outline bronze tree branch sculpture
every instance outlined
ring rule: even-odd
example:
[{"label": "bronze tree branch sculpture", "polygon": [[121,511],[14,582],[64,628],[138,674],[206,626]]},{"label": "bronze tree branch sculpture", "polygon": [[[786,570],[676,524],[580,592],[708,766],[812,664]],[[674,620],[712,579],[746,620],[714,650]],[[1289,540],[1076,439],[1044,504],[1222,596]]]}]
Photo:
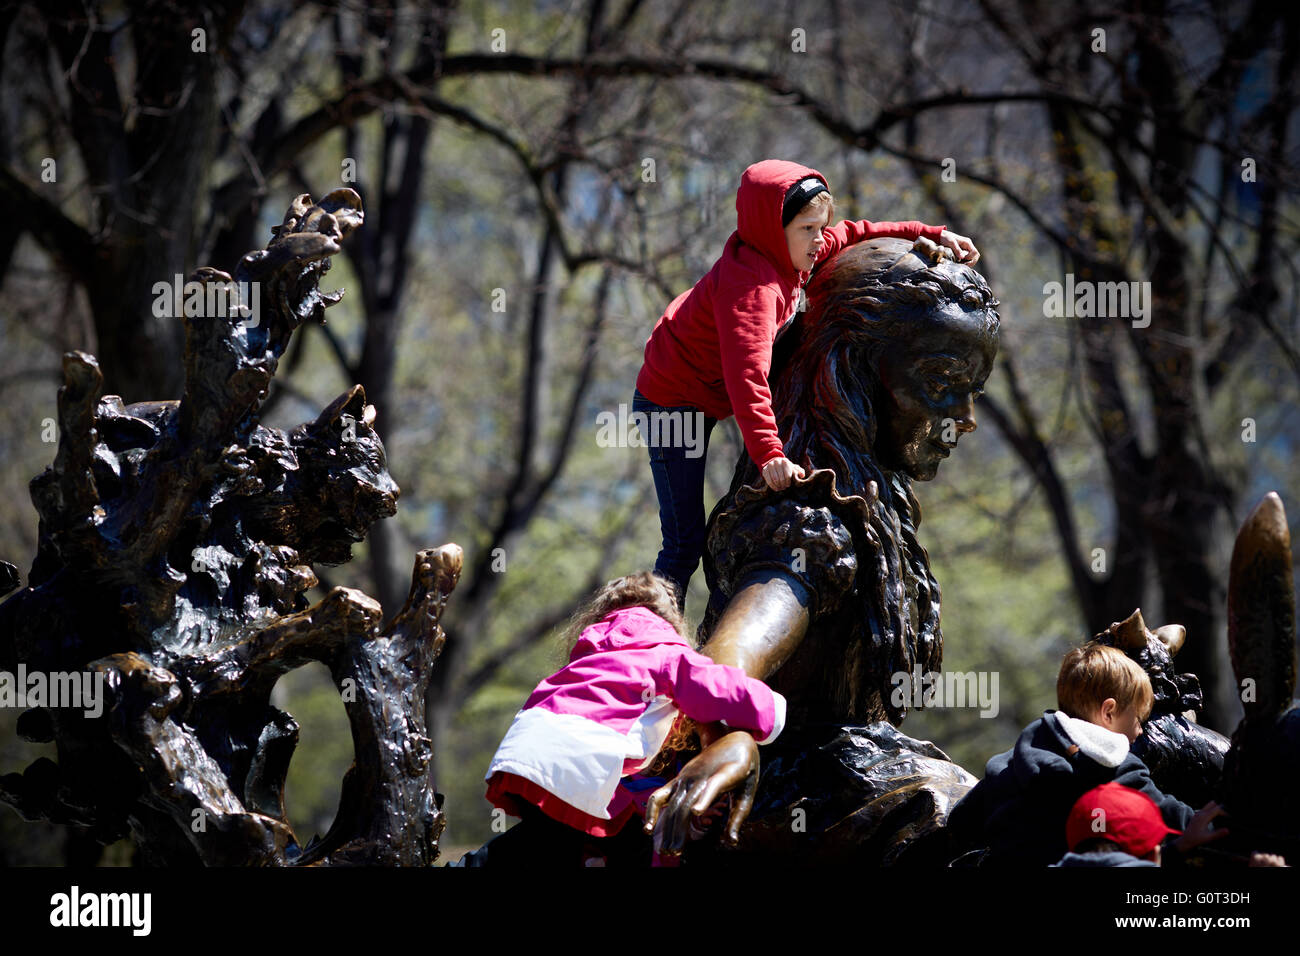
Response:
[{"label": "bronze tree branch sculpture", "polygon": [[[431,667],[445,639],[437,623],[460,572],[461,552],[454,544],[417,554],[408,602],[385,626],[382,607],[362,592],[339,586],[314,605],[304,595],[317,581],[312,564],[343,564],[374,522],[395,513],[397,494],[362,388],[350,387],[313,420],[286,432],[261,425],[257,414],[294,329],[323,315],[343,294],[317,288],[343,238],[364,221],[360,197],[342,188],[316,202],[299,195],[266,248],[244,256],[233,276],[204,267],[180,289],[159,291],[155,314],[182,314],[186,325],[185,390],[181,400],[124,405],[116,395],[101,396],[102,377],[92,355],[66,353],[58,406],[59,448],[53,465],[31,483],[40,520],[39,549],[26,585],[0,605],[0,668],[52,675],[89,671],[106,697],[100,714],[51,699],[22,713],[18,732],[31,741],[56,743],[59,760],[38,759],[23,773],[0,776],[0,796],[28,819],[44,819],[85,828],[104,844],[130,834],[147,863],[225,865],[430,864],[444,823],[429,774],[431,748],[424,726],[424,698]],[[286,819],[282,792],[299,727],[269,700],[279,676],[312,660],[326,664],[347,708],[355,751],[334,824],[324,838],[303,846]],[[4,565],[4,594],[19,585],[15,567]]]}]

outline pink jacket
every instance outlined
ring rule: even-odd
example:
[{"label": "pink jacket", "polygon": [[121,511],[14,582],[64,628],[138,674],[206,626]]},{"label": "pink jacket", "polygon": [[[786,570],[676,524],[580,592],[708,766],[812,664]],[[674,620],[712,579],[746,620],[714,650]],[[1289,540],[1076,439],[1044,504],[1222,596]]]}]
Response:
[{"label": "pink jacket", "polygon": [[[592,833],[582,818],[604,821],[625,817],[632,797],[617,786],[623,777],[648,765],[658,753],[679,712],[703,723],[719,721],[732,728],[748,730],[764,744],[776,738],[785,724],[785,698],[738,668],[718,664],[692,649],[671,625],[643,606],[617,610],[582,633],[566,666],[539,684],[516,716],[492,761],[485,779],[503,774],[489,790],[489,799],[510,811],[509,801],[494,800],[504,789],[536,804],[541,790],[580,812],[558,814],[542,800],[542,809]],[[521,779],[532,784],[519,787],[509,783]]]}]

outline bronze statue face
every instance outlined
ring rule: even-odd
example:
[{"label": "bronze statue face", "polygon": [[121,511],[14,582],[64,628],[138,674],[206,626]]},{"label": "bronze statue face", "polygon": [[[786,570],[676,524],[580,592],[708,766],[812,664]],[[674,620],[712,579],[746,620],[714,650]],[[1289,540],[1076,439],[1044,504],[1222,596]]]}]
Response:
[{"label": "bronze statue face", "polygon": [[917,325],[914,333],[894,340],[881,354],[878,369],[883,393],[876,405],[880,417],[875,449],[879,463],[890,471],[901,471],[917,480],[933,480],[941,461],[949,455],[961,434],[976,429],[974,405],[992,368],[997,349],[997,334],[989,330],[982,312],[967,312],[954,302],[946,302]]}]

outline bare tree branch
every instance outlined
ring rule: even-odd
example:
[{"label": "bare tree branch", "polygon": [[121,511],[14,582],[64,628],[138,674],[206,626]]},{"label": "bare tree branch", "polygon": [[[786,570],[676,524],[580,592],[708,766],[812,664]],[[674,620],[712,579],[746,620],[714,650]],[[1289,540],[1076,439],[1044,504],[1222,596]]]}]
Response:
[{"label": "bare tree branch", "polygon": [[0,200],[11,214],[7,217],[16,229],[29,231],[46,250],[56,257],[79,282],[86,283],[91,273],[95,243],[86,229],[66,216],[53,202],[40,195],[23,181],[8,166],[0,166]]}]

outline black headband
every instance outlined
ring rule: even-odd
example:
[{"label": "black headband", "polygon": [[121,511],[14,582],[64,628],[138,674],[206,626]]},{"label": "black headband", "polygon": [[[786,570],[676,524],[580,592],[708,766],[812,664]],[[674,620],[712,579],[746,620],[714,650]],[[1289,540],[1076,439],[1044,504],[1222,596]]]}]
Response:
[{"label": "black headband", "polygon": [[801,180],[792,185],[787,192],[784,200],[782,212],[782,224],[783,228],[790,223],[804,206],[818,194],[827,191],[825,184],[817,177],[813,176]]}]

